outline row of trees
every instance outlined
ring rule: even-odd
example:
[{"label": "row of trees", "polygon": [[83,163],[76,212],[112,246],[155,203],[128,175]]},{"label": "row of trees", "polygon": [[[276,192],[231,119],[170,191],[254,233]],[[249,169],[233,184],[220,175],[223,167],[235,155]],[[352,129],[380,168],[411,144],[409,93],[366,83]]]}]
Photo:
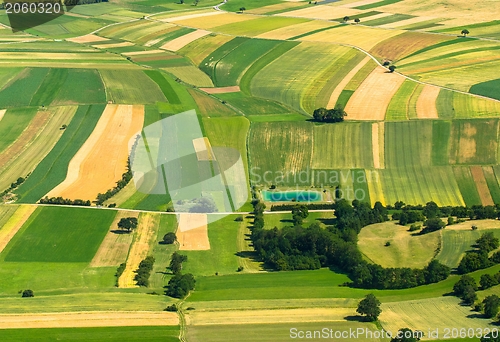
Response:
[{"label": "row of trees", "polygon": [[[500,298],[495,295],[486,296],[483,301],[477,302],[478,297],[476,293],[479,289],[478,285],[473,277],[469,275],[463,275],[453,287],[453,293],[462,300],[464,304],[474,306],[475,311],[482,312],[486,318],[493,318],[497,316],[500,305]],[[487,274],[483,274],[480,279],[480,289],[484,290],[499,284],[500,278],[500,272],[493,275]]]},{"label": "row of trees", "polygon": [[50,198],[47,196],[39,200],[40,205],[41,204],[46,204],[63,205],[67,205],[86,206],[90,206],[91,204],[90,200],[84,201],[86,200],[77,199],[73,200],[69,199],[66,199],[62,197],[52,197]]},{"label": "row of trees", "polygon": [[339,105],[338,105],[333,109],[319,108],[314,110],[313,115],[314,120],[320,122],[340,122],[344,121],[344,117],[348,115],[347,114],[344,110],[343,106]]},{"label": "row of trees", "polygon": [[174,252],[171,257],[171,259],[170,263],[168,267],[174,275],[179,274],[182,270],[182,263],[186,261],[187,261],[187,256]]},{"label": "row of trees", "polygon": [[135,280],[137,285],[145,287],[149,287],[149,280],[150,274],[153,269],[154,261],[155,263],[155,258],[152,256],[148,256],[143,260],[141,261],[134,277],[134,281]]},{"label": "row of trees", "polygon": [[102,205],[105,201],[113,196],[126,186],[129,183],[133,176],[130,163],[130,157],[127,161],[127,168],[126,172],[122,174],[122,178],[117,182],[115,187],[106,191],[104,194],[98,193],[95,203],[98,205]]}]

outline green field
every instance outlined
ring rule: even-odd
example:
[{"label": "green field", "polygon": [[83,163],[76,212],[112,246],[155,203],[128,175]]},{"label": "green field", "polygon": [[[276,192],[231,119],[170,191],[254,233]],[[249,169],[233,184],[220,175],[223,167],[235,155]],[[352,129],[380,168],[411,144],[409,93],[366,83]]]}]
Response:
[{"label": "green field", "polygon": [[45,207],[37,209],[9,245],[4,253],[4,260],[11,262],[63,262],[67,263],[90,262],[109,228],[116,212],[111,210],[89,210],[78,208]]},{"label": "green field", "polygon": [[474,94],[476,94],[485,96],[499,100],[500,100],[500,95],[498,92],[498,88],[500,85],[500,79],[497,79],[489,81],[480,83],[472,86],[469,91]]},{"label": "green field", "polygon": [[409,102],[413,95],[415,91],[418,84],[409,80],[405,80],[403,84],[398,90],[392,99],[387,110],[385,119],[388,121],[393,120],[407,120],[409,113]]},{"label": "green field", "polygon": [[24,70],[15,77],[11,84],[0,92],[0,107],[4,108],[9,107],[29,106],[34,95],[38,90],[49,71],[49,69],[43,68],[29,68]]},{"label": "green field", "polygon": [[68,126],[59,140],[50,152],[40,163],[25,182],[16,191],[19,197],[19,203],[35,203],[52,189],[66,178],[67,171],[69,163],[75,154],[87,139],[92,132],[98,121],[104,109],[104,105],[95,105],[93,106],[80,106]]},{"label": "green field", "polygon": [[0,135],[2,138],[0,142],[0,152],[4,151],[7,147],[16,141],[19,136],[29,124],[37,112],[35,108],[13,108],[6,111],[0,123]]},{"label": "green field", "polygon": [[[225,101],[236,108],[242,112],[246,115],[250,116],[261,115],[275,115],[273,114],[281,115],[285,114],[292,112],[292,110],[283,106],[277,102],[270,100],[251,96],[247,96],[240,92],[217,94],[217,97]],[[285,119],[284,121],[289,121]],[[302,115],[302,119],[304,118]]]},{"label": "green field", "polygon": [[301,23],[308,21],[307,19],[299,18],[275,17],[260,17],[262,18],[253,19],[245,21],[238,23],[232,23],[219,26],[215,27],[211,29],[215,32],[220,32],[236,36],[246,36],[253,37],[263,33],[283,27]]},{"label": "green field", "polygon": [[[102,81],[97,70],[89,69],[69,69],[66,79],[58,93],[52,105],[57,105],[72,104],[76,103],[81,104],[85,104],[106,103],[106,95]],[[86,84],[86,87],[78,87],[82,84]]]},{"label": "green field", "polygon": [[140,326],[136,327],[110,327],[88,328],[61,328],[27,329],[3,329],[0,333],[0,338],[4,341],[24,341],[28,340],[45,341],[63,340],[68,341],[113,341],[120,342],[125,340],[130,341],[173,342],[178,340],[179,328],[174,326]]}]

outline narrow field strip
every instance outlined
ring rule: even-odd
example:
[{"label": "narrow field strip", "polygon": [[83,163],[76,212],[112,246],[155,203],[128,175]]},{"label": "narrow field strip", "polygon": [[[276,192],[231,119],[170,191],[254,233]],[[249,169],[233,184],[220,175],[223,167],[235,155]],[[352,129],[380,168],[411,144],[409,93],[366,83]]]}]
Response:
[{"label": "narrow field strip", "polygon": [[128,156],[128,141],[141,130],[144,119],[144,107],[140,105],[135,106],[129,105],[107,105],[94,131],[85,143],[75,155],[69,164],[67,176],[65,180],[50,192],[46,196],[90,200],[94,200],[98,193],[102,193],[114,187],[116,182],[120,179],[125,169]]},{"label": "narrow field strip", "polygon": [[160,20],[160,21],[167,22],[176,22],[184,20],[199,18],[208,16],[219,15],[223,14],[226,12],[218,11],[212,11],[208,12],[198,13],[193,14],[167,18],[161,19]]},{"label": "narrow field strip", "polygon": [[0,121],[1,121],[6,111],[6,109],[2,109],[1,111],[0,109]]},{"label": "narrow field strip", "polygon": [[152,50],[140,51],[126,52],[122,53],[123,55],[128,56],[146,55],[162,53],[163,55],[164,51],[163,50],[159,50],[159,49],[157,50]]},{"label": "narrow field strip", "polygon": [[123,47],[134,46],[135,44],[131,42],[122,42],[120,43],[103,44],[93,45],[91,46],[99,49],[114,48]]},{"label": "narrow field strip", "polygon": [[[276,16],[297,17],[315,19],[323,19],[330,20],[339,17],[339,9],[332,6],[324,5],[317,5],[301,9],[289,11],[287,12],[276,14]],[[342,16],[353,16],[357,14],[361,14],[363,12],[355,9],[342,9]]]},{"label": "narrow field strip", "polygon": [[177,51],[185,46],[190,43],[211,33],[210,31],[202,30],[197,30],[195,31],[187,34],[172,40],[161,46],[160,48],[163,49],[171,51]]},{"label": "narrow field strip", "polygon": [[76,43],[89,43],[100,42],[110,40],[107,38],[102,37],[92,34],[87,34],[89,35],[79,36],[81,37],[69,38],[65,40]]},{"label": "narrow field strip", "polygon": [[340,95],[344,89],[347,85],[360,70],[372,59],[368,56],[367,56],[347,74],[337,86],[331,95],[327,105],[327,108],[334,108]]},{"label": "narrow field strip", "polygon": [[230,324],[260,324],[272,322],[277,323],[310,322],[344,321],[344,317],[356,315],[355,308],[340,308],[314,308],[292,309],[256,310],[242,310],[220,311],[209,311],[191,312],[186,315],[187,325],[193,325]]},{"label": "narrow field strip", "polygon": [[365,170],[370,199],[372,207],[377,201],[385,205],[390,202],[386,202],[383,189],[381,177],[377,170]]},{"label": "narrow field strip", "polygon": [[373,162],[374,168],[378,169],[382,168],[380,166],[380,160],[379,131],[379,124],[377,123],[373,123],[372,126],[372,144],[373,158]]},{"label": "narrow field strip", "polygon": [[494,205],[494,203],[487,184],[483,171],[481,166],[471,166],[471,173],[475,182],[482,205],[486,206],[487,205]]},{"label": "narrow field strip", "polygon": [[222,87],[206,88],[198,88],[201,90],[209,94],[216,94],[227,93],[238,92],[240,91],[240,87],[238,86],[230,86],[226,87]]},{"label": "narrow field strip", "polygon": [[363,82],[350,98],[345,109],[348,115],[346,117],[347,120],[384,120],[388,106],[392,98],[399,88],[404,83],[405,78],[399,75],[387,72],[385,68],[381,67],[377,67]]},{"label": "narrow field strip", "polygon": [[208,220],[206,214],[187,214],[181,213],[178,219],[179,224],[176,233],[177,239],[179,243],[179,250],[210,250],[210,245],[208,235]]},{"label": "narrow field strip", "polygon": [[385,28],[399,28],[403,26],[410,25],[432,20],[438,19],[438,18],[427,16],[418,16],[413,18],[402,20],[396,22],[385,24],[378,27]]},{"label": "narrow field strip", "polygon": [[136,229],[134,239],[126,263],[125,269],[118,281],[118,287],[123,288],[131,288],[136,287],[134,280],[134,271],[136,271],[141,261],[148,255],[150,247],[155,238],[160,221],[160,214],[152,213],[142,213],[139,217],[139,223]]},{"label": "narrow field strip", "polygon": [[438,96],[441,90],[441,88],[435,86],[429,85],[425,85],[417,100],[416,107],[417,117],[420,119],[437,119],[438,115],[436,103]]},{"label": "narrow field strip", "polygon": [[28,219],[37,207],[33,205],[21,205],[3,226],[0,230],[0,254],[10,241]]},{"label": "narrow field strip", "polygon": [[118,211],[116,216],[110,227],[110,231],[106,235],[94,257],[90,263],[90,267],[104,267],[117,266],[126,261],[133,238],[133,234],[120,231],[117,225],[120,219],[130,217],[138,218],[140,212],[130,211]]},{"label": "narrow field strip", "polygon": [[119,326],[160,326],[179,325],[178,315],[173,312],[151,312],[120,311],[114,312],[110,312],[71,312],[51,313],[29,314],[4,314],[0,315],[0,329],[25,328],[57,328],[96,327]]}]

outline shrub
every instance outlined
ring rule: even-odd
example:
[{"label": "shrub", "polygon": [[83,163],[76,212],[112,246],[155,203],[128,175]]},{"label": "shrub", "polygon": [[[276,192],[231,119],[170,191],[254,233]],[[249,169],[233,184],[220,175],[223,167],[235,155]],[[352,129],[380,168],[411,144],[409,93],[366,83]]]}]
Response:
[{"label": "shrub", "polygon": [[237,216],[234,221],[238,222],[242,222],[243,220],[243,216],[239,215],[241,216]]},{"label": "shrub", "polygon": [[163,310],[166,311],[173,312],[177,312],[178,310],[177,306],[174,304],[168,306]]},{"label": "shrub", "polygon": [[28,289],[29,290],[24,290],[22,293],[22,297],[34,297],[34,294],[32,290]]},{"label": "shrub", "polygon": [[176,241],[176,237],[175,233],[171,232],[168,232],[168,233],[164,235],[162,242],[164,244],[172,244]]}]

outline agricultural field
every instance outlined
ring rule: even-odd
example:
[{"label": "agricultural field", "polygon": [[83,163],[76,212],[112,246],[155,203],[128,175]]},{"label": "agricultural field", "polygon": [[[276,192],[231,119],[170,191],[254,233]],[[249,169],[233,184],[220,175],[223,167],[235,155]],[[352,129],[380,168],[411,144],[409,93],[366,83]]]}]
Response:
[{"label": "agricultural field", "polygon": [[[497,211],[500,204],[500,173],[499,12],[492,0],[473,4],[464,0],[326,0],[322,1],[284,0],[120,0],[75,6],[47,22],[17,32],[4,9],[0,9],[0,321],[0,341],[50,340],[129,341],[289,341],[292,327],[303,331],[360,329],[368,332],[455,327],[490,328],[494,325],[450,294],[459,278],[457,265],[484,232],[500,239],[500,219],[467,219],[428,234],[418,234],[394,220],[363,226],[362,222],[380,222],[383,215],[376,211],[368,213],[361,203],[389,205],[388,216],[400,213],[396,201],[411,205],[465,206],[474,210]],[[451,268],[451,275],[442,281],[412,288],[379,289],[351,285],[366,276],[377,283],[370,267],[357,268],[365,262],[388,268],[423,268],[433,259]],[[269,200],[263,192],[292,190],[317,192],[319,199],[303,220]],[[380,301],[382,312],[377,322],[365,322],[356,311],[359,301],[372,292]],[[177,125],[152,135],[153,124],[189,110],[197,114],[185,129]],[[266,199],[261,231],[252,206],[254,199]],[[178,174],[180,184],[167,184],[164,192],[146,191],[141,179],[159,187]],[[342,197],[353,204],[352,219],[343,217],[349,209],[329,206]],[[500,270],[497,265],[469,273],[476,280]],[[145,175],[132,166],[139,157],[155,171]],[[491,294],[500,295],[500,284],[478,292],[478,302]],[[331,262],[357,256],[355,270]],[[204,182],[217,176],[227,185],[216,190]],[[145,155],[138,155],[132,141],[142,136]],[[175,297],[175,285],[192,287]],[[391,342],[389,338],[363,338],[359,341]],[[456,339],[449,342],[479,342],[477,338]],[[191,200],[178,195],[196,189]],[[40,203],[46,196],[61,205]],[[186,258],[177,266],[174,251]]]}]

